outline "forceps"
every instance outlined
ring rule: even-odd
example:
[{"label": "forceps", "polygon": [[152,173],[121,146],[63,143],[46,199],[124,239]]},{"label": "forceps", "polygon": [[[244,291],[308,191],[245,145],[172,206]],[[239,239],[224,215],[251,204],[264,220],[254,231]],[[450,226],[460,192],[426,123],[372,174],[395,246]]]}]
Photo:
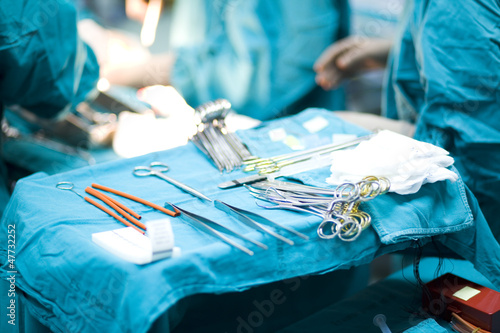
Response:
[{"label": "forceps", "polygon": [[300,211],[317,215],[323,219],[317,230],[318,234],[321,238],[329,239],[337,236],[344,241],[354,241],[365,228],[369,226],[371,219],[370,215],[358,209],[360,202],[367,201],[389,190],[390,184],[387,179],[370,176],[357,183],[343,183],[334,190],[316,188],[300,184],[271,181],[256,184],[252,186],[244,185],[256,199],[272,202],[273,206],[266,206],[256,203],[259,207],[270,209],[283,209]]},{"label": "forceps", "polygon": [[[175,209],[173,210],[179,211],[186,216],[189,217],[193,224],[198,228],[213,236],[218,238],[230,245],[250,255],[255,253],[246,247],[241,245],[227,237],[223,234],[220,230],[235,237],[245,240],[254,244],[266,250],[269,248],[260,242],[253,240],[230,229],[216,222],[206,218],[183,209],[171,203],[166,203],[166,205],[169,205]],[[215,229],[218,228],[219,230]]]},{"label": "forceps", "polygon": [[309,237],[293,229],[289,228],[285,225],[279,224],[259,215],[230,205],[218,200],[214,200],[214,206],[220,210],[225,212],[230,215],[247,225],[262,232],[266,233],[290,245],[294,245],[294,242],[287,238],[265,227],[256,221],[255,219],[257,219],[271,225],[281,228],[298,236],[308,241]]},{"label": "forceps", "polygon": [[[297,200],[290,200],[290,196],[286,198],[275,189],[266,190],[264,196],[262,191],[247,185],[243,185],[249,190],[251,195],[260,200],[268,201],[275,204],[271,206],[262,205],[256,202],[257,206],[267,209],[281,209],[290,210],[309,213],[318,216],[322,218],[322,222],[318,228],[318,235],[322,238],[328,239],[336,237],[338,235],[342,238],[340,234],[341,230],[347,225],[346,222],[355,225],[356,221],[344,216],[333,217],[331,212],[327,207],[321,208],[323,204],[314,206]],[[269,195],[269,190],[276,193],[278,196],[271,198]],[[341,201],[341,199],[337,199],[331,206],[333,207],[334,204]],[[331,230],[328,234],[324,234],[324,230]]]},{"label": "forceps", "polygon": [[293,246],[294,242],[280,235],[275,233],[254,220],[249,216],[259,217],[261,221],[265,221],[268,223],[293,233],[302,238],[307,240],[308,236],[279,224],[271,221],[251,212],[229,205],[221,201],[211,199],[200,192],[184,184],[164,175],[164,173],[169,169],[168,166],[160,162],[152,162],[149,167],[145,166],[139,166],[134,169],[133,174],[137,176],[146,176],[155,175],[190,194],[199,198],[213,203],[216,208],[229,214],[251,227],[260,231],[266,233],[287,243]]},{"label": "forceps", "polygon": [[160,178],[166,181],[180,189],[201,199],[206,200],[211,202],[213,200],[204,195],[200,192],[176,180],[165,175],[165,173],[169,170],[168,166],[161,162],[153,162],[148,166],[138,166],[134,168],[133,174],[140,177],[149,176],[155,176]]}]

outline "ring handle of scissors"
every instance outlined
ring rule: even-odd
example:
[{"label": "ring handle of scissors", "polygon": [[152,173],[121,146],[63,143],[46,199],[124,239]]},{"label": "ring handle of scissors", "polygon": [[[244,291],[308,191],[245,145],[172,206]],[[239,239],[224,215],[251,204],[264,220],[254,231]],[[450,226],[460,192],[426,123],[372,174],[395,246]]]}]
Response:
[{"label": "ring handle of scissors", "polygon": [[65,181],[61,181],[56,184],[56,188],[62,190],[66,190],[70,191],[74,193],[83,199],[86,199],[81,194],[74,190],[74,184],[71,182]]},{"label": "ring handle of scissors", "polygon": [[141,177],[154,175],[154,171],[147,166],[138,166],[134,168],[133,173],[136,177],[137,176]]},{"label": "ring handle of scissors", "polygon": [[[321,224],[319,226],[317,230],[318,236],[323,239],[331,239],[336,237],[339,233],[342,227],[342,225],[338,219],[329,217],[325,217]],[[324,231],[325,229],[331,231],[331,233],[325,234]]]},{"label": "ring handle of scissors", "polygon": [[169,170],[168,166],[160,162],[153,162],[148,166],[138,166],[134,168],[133,173],[136,176],[150,176],[159,173],[165,172]]},{"label": "ring handle of scissors", "polygon": [[74,184],[71,182],[63,181],[56,183],[56,188],[63,190],[72,190],[74,188]]},{"label": "ring handle of scissors", "polygon": [[351,219],[345,221],[342,225],[342,229],[338,235],[341,240],[346,241],[353,241],[359,237],[362,231],[362,227],[360,223],[358,221]]},{"label": "ring handle of scissors", "polygon": [[169,167],[165,164],[161,162],[155,161],[157,162],[152,162],[150,165],[150,169],[153,170],[160,172],[165,172],[169,170]]}]

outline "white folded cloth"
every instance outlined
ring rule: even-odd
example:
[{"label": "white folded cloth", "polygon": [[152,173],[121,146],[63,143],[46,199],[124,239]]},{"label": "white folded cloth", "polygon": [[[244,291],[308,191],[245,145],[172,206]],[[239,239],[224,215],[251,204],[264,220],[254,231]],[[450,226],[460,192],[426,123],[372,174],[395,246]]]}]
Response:
[{"label": "white folded cloth", "polygon": [[417,192],[423,184],[446,180],[454,181],[458,180],[458,174],[446,168],[453,164],[454,160],[447,151],[434,145],[416,140],[388,130],[383,130],[370,139],[361,143],[353,149],[336,151],[331,154],[332,162],[331,169],[332,175],[325,181],[330,184],[340,184],[346,182],[356,182],[367,176],[385,177],[389,179],[391,183],[390,191],[400,194],[409,194]]}]

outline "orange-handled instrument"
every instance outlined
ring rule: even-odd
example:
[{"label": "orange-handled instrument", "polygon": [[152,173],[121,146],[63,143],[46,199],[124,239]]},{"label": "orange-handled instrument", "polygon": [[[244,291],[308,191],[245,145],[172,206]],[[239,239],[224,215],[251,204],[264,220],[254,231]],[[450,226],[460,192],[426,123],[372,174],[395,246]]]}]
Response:
[{"label": "orange-handled instrument", "polygon": [[98,189],[115,194],[146,205],[160,211],[173,217],[180,215],[180,212],[178,211],[174,208],[175,211],[172,211],[165,208],[156,204],[150,202],[143,199],[111,188],[101,185],[93,183],[92,182],[92,187]]},{"label": "orange-handled instrument", "polygon": [[125,209],[120,208],[125,206],[121,204],[117,204],[117,201],[98,191],[90,187],[87,187],[84,191],[98,198],[107,204],[118,212],[122,215],[128,220],[135,225],[143,229],[144,230],[146,230],[146,226],[142,223],[130,215],[124,210]]}]

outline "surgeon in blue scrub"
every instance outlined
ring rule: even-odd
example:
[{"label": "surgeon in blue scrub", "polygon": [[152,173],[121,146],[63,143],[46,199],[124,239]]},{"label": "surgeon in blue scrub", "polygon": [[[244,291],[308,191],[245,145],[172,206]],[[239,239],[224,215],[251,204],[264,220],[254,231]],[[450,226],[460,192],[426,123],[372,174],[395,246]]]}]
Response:
[{"label": "surgeon in blue scrub", "polygon": [[[47,119],[56,119],[85,99],[87,95],[95,86],[99,73],[99,69],[94,55],[90,48],[78,38],[76,23],[76,10],[70,2],[62,0],[34,1],[12,1],[0,0],[0,107],[2,118],[4,107],[19,106]],[[2,157],[0,161],[0,216],[4,209],[9,197],[9,188],[7,171]]]},{"label": "surgeon in blue scrub", "polygon": [[275,1],[261,0],[183,0],[175,2],[172,13],[170,44],[176,58],[170,77],[171,83],[193,107],[218,98],[228,98],[236,112],[261,120],[266,120],[298,112],[309,106],[321,106],[333,109],[344,109],[343,94],[339,91],[326,93],[317,87],[314,80],[315,74],[312,68],[315,60],[327,46],[348,34],[349,26],[348,0],[279,0]]},{"label": "surgeon in blue scrub", "polygon": [[[408,3],[402,31],[389,56],[385,102],[383,106],[384,116],[416,124],[415,138],[445,148],[455,159],[455,165],[466,183],[478,199],[481,208],[496,238],[500,241],[500,195],[500,3],[496,0],[465,0],[460,2],[429,0],[415,0]],[[317,83],[326,89],[336,87],[343,79],[356,75],[359,71],[379,66],[384,66],[390,43],[357,37],[352,37],[333,45],[324,52],[315,65]]]},{"label": "surgeon in blue scrub", "polygon": [[[78,39],[76,24],[76,12],[73,6],[65,0],[25,1],[12,1],[0,0],[0,118],[3,118],[4,108],[16,105],[29,110],[39,116],[48,119],[55,119],[62,116],[73,106],[84,100],[87,94],[93,89],[98,78],[99,69],[93,52]],[[39,324],[34,321],[24,320],[18,294],[13,298],[11,281],[0,280],[0,303],[1,313],[0,332],[42,332],[37,328]],[[10,195],[10,182],[2,151],[0,162],[0,216],[2,215]],[[1,225],[0,236],[0,256],[2,265],[7,264],[7,245],[13,243],[7,241],[7,226]],[[15,321],[7,315],[13,300],[17,310]],[[11,251],[9,255],[16,254]]]},{"label": "surgeon in blue scrub", "polygon": [[[228,99],[237,113],[261,120],[266,120],[296,113],[307,107],[315,106],[333,109],[344,109],[344,95],[342,89],[326,92],[315,85],[313,66],[314,62],[324,49],[334,42],[348,35],[350,22],[348,0],[275,0],[179,0],[174,2],[171,10],[166,18],[169,22],[169,37],[160,27],[156,33],[156,45],[167,46],[168,51],[125,64],[127,68],[101,62],[101,75],[107,78],[111,83],[131,85],[137,87],[158,84],[170,84],[176,88],[191,106],[196,107],[208,101],[220,98]],[[144,21],[147,8],[147,0],[126,0],[126,11],[129,18]],[[98,51],[99,38],[92,37],[87,40]]]}]

